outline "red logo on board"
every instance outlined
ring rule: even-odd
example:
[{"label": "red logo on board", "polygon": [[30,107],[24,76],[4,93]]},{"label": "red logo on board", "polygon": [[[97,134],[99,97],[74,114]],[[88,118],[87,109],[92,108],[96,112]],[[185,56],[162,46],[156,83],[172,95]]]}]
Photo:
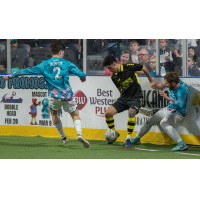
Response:
[{"label": "red logo on board", "polygon": [[78,109],[78,110],[82,110],[85,106],[87,104],[87,100],[88,101],[86,96],[82,91],[78,90],[74,95],[76,103],[77,103]]}]

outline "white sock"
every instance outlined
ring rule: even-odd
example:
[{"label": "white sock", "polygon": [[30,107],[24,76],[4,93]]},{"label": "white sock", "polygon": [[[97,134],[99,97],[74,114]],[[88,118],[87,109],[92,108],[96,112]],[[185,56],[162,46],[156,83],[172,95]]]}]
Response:
[{"label": "white sock", "polygon": [[82,122],[80,120],[76,120],[75,122],[74,120],[74,126],[76,130],[78,135],[82,135]]},{"label": "white sock", "polygon": [[128,139],[132,140],[131,139],[131,135],[127,135],[126,141]]},{"label": "white sock", "polygon": [[176,130],[176,129],[169,125],[170,126],[166,126],[165,129],[168,134],[172,139],[178,143],[182,141],[181,137],[180,136]]},{"label": "white sock", "polygon": [[66,135],[64,133],[62,125],[62,122],[58,123],[60,124],[55,125],[56,128],[61,136],[62,139],[66,137]]},{"label": "white sock", "polygon": [[174,127],[169,124],[167,123],[169,123],[167,118],[164,118],[161,122],[160,124],[161,126],[167,133],[172,139],[178,143],[182,141],[181,137],[180,136]]}]

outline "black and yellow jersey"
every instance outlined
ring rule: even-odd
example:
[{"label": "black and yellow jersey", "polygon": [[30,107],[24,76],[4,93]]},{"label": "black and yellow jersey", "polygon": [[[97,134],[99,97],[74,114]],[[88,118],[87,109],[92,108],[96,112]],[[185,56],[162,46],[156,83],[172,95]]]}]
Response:
[{"label": "black and yellow jersey", "polygon": [[119,88],[121,91],[121,98],[126,98],[130,99],[135,98],[142,98],[142,92],[141,87],[138,76],[136,72],[137,71],[141,71],[143,67],[143,65],[139,64],[127,64],[123,65],[120,65],[121,70],[117,73],[113,73],[111,77],[112,80],[118,89]]}]

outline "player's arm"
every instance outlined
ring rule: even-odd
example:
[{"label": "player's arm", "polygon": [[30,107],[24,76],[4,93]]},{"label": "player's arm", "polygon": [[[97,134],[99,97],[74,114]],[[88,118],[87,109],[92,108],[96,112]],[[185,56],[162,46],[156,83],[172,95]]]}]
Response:
[{"label": "player's arm", "polygon": [[8,75],[4,76],[4,79],[7,80],[14,77],[26,75],[41,74],[42,74],[42,72],[41,68],[43,64],[42,63],[34,67],[30,68],[23,69],[10,74],[11,75]]},{"label": "player's arm", "polygon": [[149,80],[150,83],[152,88],[155,89],[156,87],[156,83],[153,79],[149,72],[150,71],[146,68],[147,67],[143,65],[143,66],[142,70]]},{"label": "player's arm", "polygon": [[121,95],[122,91],[121,86],[117,88],[119,91]]},{"label": "player's arm", "polygon": [[72,63],[70,65],[70,70],[69,71],[74,74],[78,76],[81,80],[83,82],[87,81],[86,80],[86,74],[79,69],[78,68],[77,66]]},{"label": "player's arm", "polygon": [[179,91],[177,94],[177,100],[171,99],[170,98],[170,103],[176,107],[179,108],[183,108],[184,105],[187,99],[188,95],[189,94],[184,91]]},{"label": "player's arm", "polygon": [[156,85],[156,89],[157,88],[161,90],[165,87],[167,87],[165,83],[158,82]]},{"label": "player's arm", "polygon": [[167,96],[167,94],[162,91],[159,91],[160,95],[162,96],[169,102],[173,105],[178,108],[182,108],[184,106],[185,102],[187,99],[188,93],[187,93],[184,91],[179,91],[177,94],[177,100],[171,98]]}]

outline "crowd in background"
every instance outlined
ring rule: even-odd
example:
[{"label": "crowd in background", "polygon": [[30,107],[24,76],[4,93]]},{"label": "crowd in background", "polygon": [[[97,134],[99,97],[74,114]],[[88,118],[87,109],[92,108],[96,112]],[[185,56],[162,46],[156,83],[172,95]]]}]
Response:
[{"label": "crowd in background", "polygon": [[[139,63],[144,65],[148,68],[151,75],[156,76],[156,39],[114,39],[87,39],[87,74],[100,74],[109,75],[113,74],[102,65],[102,61],[106,55],[111,54],[116,57],[119,63],[123,64],[132,63]],[[77,67],[83,70],[83,39],[11,39],[11,72],[28,67],[34,67],[43,60],[51,58],[50,44],[55,41],[63,43],[66,47],[66,54],[65,58],[77,65]],[[182,46],[183,48],[182,39],[160,39],[160,62],[159,75],[164,76],[168,72],[176,72],[180,77],[182,74]],[[188,39],[188,76],[200,76],[200,40],[196,39]],[[0,74],[7,74],[7,57],[6,40],[0,40]],[[143,75],[142,72],[138,75]],[[93,71],[90,70],[91,67]]]},{"label": "crowd in background", "polygon": [[[144,65],[148,68],[151,75],[154,76],[156,75],[156,39],[149,39],[146,48],[140,48],[140,43],[136,40],[131,40],[127,46],[127,49],[122,51],[118,63],[124,64],[133,63],[139,63]],[[180,77],[182,74],[182,49],[183,45],[182,43],[182,39],[176,40],[160,39],[160,65],[159,72],[160,76],[164,76],[168,72],[176,72]],[[188,76],[200,76],[200,54],[199,47],[200,47],[198,39],[188,39]],[[108,75],[112,74],[107,69],[103,75]],[[122,57],[126,57],[126,63],[122,62]],[[142,72],[138,75],[143,75]],[[168,45],[169,42],[170,48]]]}]

